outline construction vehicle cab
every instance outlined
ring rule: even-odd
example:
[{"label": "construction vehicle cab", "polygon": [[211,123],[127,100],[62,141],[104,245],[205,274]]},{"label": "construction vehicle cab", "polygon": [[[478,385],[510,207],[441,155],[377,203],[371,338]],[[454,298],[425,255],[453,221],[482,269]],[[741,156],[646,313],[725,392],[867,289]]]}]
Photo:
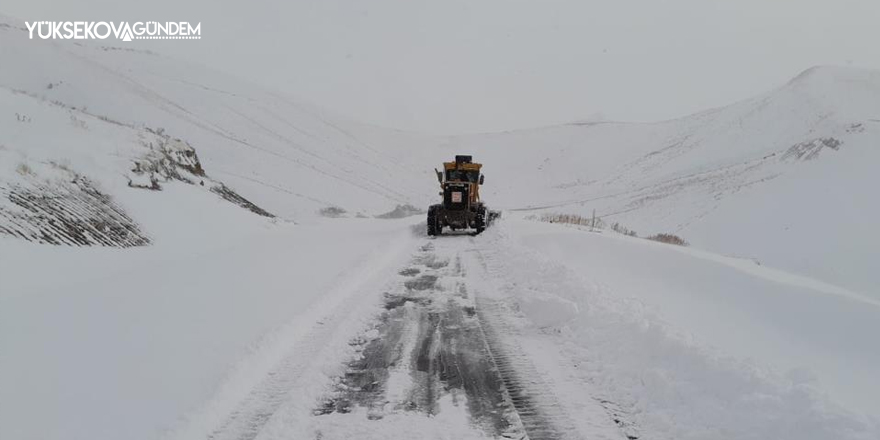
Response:
[{"label": "construction vehicle cab", "polygon": [[479,190],[485,179],[481,172],[482,164],[472,162],[472,156],[466,155],[457,155],[454,162],[444,162],[442,171],[435,170],[441,189],[442,203],[430,206],[428,211],[427,226],[428,235],[435,236],[441,234],[443,227],[448,227],[453,230],[464,229],[474,229],[478,234],[488,226],[490,215],[487,209],[480,199]]}]

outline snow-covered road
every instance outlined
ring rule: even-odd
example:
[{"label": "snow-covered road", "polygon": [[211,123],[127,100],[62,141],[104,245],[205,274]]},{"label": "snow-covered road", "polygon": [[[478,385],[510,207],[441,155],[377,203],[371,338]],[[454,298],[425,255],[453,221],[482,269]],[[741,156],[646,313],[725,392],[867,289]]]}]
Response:
[{"label": "snow-covered road", "polygon": [[[520,333],[509,319],[514,315],[499,297],[488,292],[490,276],[479,238],[461,234],[421,240],[411,257],[381,289],[381,308],[342,306],[315,327],[303,345],[292,349],[287,357],[207,437],[217,439],[261,439],[304,438],[339,439],[407,439],[418,438],[445,439],[520,438],[543,439],[624,438],[600,403],[588,399],[581,404],[575,418],[557,398],[557,387],[577,388],[577,384],[551,384],[552,376],[538,370],[518,344]],[[353,334],[340,323],[367,317],[367,324]],[[195,434],[188,431],[184,437],[191,438]]]},{"label": "snow-covered road", "polygon": [[[838,339],[860,340],[880,331],[877,307],[868,299],[732,259],[640,240],[525,220],[507,219],[477,237],[465,234],[426,238],[418,218],[397,220],[325,219],[306,224],[262,226],[218,247],[189,230],[185,239],[135,251],[96,249],[75,252],[3,241],[4,276],[0,285],[0,437],[64,439],[467,439],[500,438],[560,439],[764,439],[877,439],[877,394],[864,373],[877,364],[876,351],[844,350]],[[776,319],[788,297],[816,307],[789,302],[838,336],[821,339],[817,330],[798,333],[797,320]],[[40,278],[34,267],[60,272],[64,277]],[[664,261],[677,268],[675,274],[663,273]],[[849,385],[865,383],[860,393]]]},{"label": "snow-covered road", "polygon": [[[829,317],[854,303],[860,312],[850,316],[877,315],[865,298],[825,293],[802,278],[793,282],[770,269],[739,267],[737,261],[651,243],[528,221],[509,220],[479,236],[461,234],[430,238],[414,236],[407,260],[381,270],[388,278],[354,289],[360,297],[319,322],[305,346],[292,347],[287,358],[222,422],[207,434],[210,438],[435,439],[524,438],[533,439],[738,438],[873,438],[878,431],[869,407],[866,415],[837,405],[833,398],[843,396],[842,373],[803,353],[804,342],[788,347],[778,345],[778,335],[796,331],[783,322],[755,322],[744,337],[765,339],[744,350],[742,340],[720,330],[744,319],[761,320],[763,314],[737,304],[726,286],[751,285],[751,295],[765,296],[765,304],[753,297],[751,307],[761,310],[776,303],[779,296],[816,294],[825,299]],[[676,295],[667,291],[659,303],[613,274],[619,269],[643,288],[660,292],[676,280],[632,272],[614,253],[629,253],[627,259],[637,265],[639,255],[675,262],[676,267],[716,272],[709,278],[686,273]],[[850,364],[850,374],[873,364],[871,353],[841,356],[836,362]],[[578,254],[599,256],[586,267]],[[720,297],[704,302],[693,295]],[[199,437],[189,430],[183,438]],[[695,316],[687,320],[685,309]]]}]

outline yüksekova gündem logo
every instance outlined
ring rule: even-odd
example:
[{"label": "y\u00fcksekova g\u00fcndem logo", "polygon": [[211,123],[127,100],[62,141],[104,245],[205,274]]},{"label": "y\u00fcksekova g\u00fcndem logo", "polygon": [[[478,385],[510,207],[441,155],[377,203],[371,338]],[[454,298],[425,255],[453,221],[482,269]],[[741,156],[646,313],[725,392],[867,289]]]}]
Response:
[{"label": "y\u00fcksekova g\u00fcndem logo", "polygon": [[110,38],[128,42],[134,40],[167,39],[201,39],[200,22],[194,26],[188,22],[119,22],[59,21],[37,21],[35,22],[24,22],[30,34],[30,39],[75,39],[93,39],[104,40]]}]

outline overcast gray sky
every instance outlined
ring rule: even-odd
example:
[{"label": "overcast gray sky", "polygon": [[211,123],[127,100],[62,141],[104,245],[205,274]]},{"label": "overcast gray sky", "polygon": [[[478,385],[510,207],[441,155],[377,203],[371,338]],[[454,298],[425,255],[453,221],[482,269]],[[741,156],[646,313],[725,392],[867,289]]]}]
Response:
[{"label": "overcast gray sky", "polygon": [[285,91],[354,119],[385,126],[432,133],[490,131],[546,125],[598,117],[615,120],[648,121],[666,119],[733,102],[775,87],[812,65],[830,64],[880,68],[880,0],[433,0],[310,0],[306,1],[158,0],[144,1],[94,0],[2,0],[0,12],[25,20],[201,21],[202,41],[143,41],[134,43],[157,51],[199,62]]}]

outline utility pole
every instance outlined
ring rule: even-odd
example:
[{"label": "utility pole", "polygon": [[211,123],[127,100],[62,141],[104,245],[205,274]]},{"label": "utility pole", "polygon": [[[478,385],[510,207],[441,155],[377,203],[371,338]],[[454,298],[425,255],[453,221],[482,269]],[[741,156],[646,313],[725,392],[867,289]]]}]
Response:
[{"label": "utility pole", "polygon": [[596,222],[596,214],[595,207],[592,212],[591,231],[592,232],[596,231],[595,230]]}]

